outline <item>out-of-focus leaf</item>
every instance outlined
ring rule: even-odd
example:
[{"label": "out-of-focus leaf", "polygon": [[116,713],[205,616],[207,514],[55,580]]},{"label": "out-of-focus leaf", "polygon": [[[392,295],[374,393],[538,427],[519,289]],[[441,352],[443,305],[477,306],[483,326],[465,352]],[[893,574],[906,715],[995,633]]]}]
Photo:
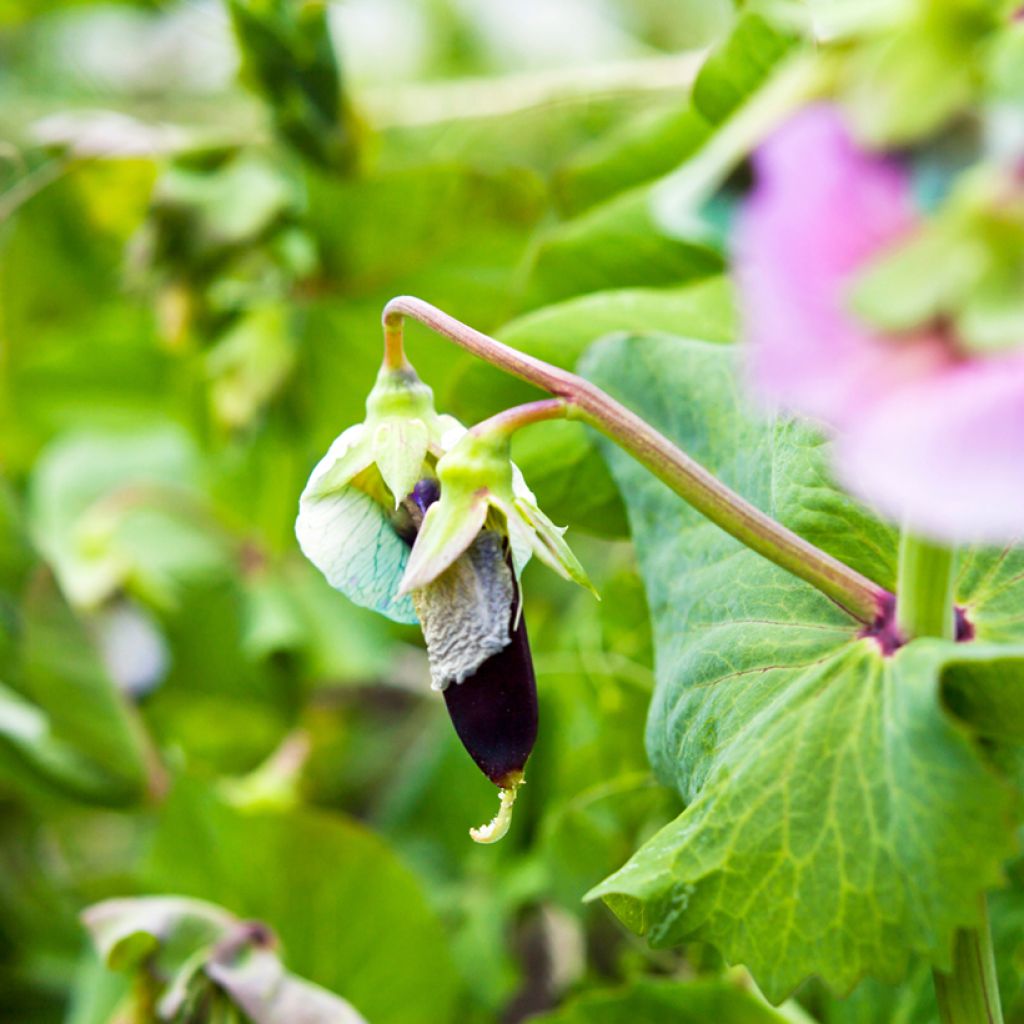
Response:
[{"label": "out-of-focus leaf", "polygon": [[[760,69],[758,75],[740,85],[742,74],[731,89],[715,75],[710,79],[709,94],[717,97],[713,102],[730,112],[708,139],[675,170],[649,186],[649,202],[652,219],[666,235],[695,243],[701,240],[720,249],[725,247],[728,227],[721,224],[721,198],[717,194],[729,176],[761,141],[765,138],[791,113],[815,94],[823,82],[823,66],[798,48],[789,47],[778,51],[776,62]],[[744,97],[739,90],[747,85],[755,90]]]},{"label": "out-of-focus leaf", "polygon": [[71,745],[56,738],[47,715],[38,707],[22,697],[15,691],[0,683],[0,743],[8,747],[20,767],[26,768],[63,792],[88,800],[110,798],[112,778]]},{"label": "out-of-focus leaf", "polygon": [[290,176],[263,157],[229,151],[207,157],[182,158],[171,164],[155,185],[147,219],[133,243],[133,268],[135,273],[154,272],[165,277],[183,278],[208,287],[212,276],[232,255],[244,254],[243,246],[255,247],[286,222],[296,202],[296,185]]},{"label": "out-of-focus leaf", "polygon": [[295,362],[294,344],[290,336],[287,310],[279,303],[270,303],[250,309],[240,318],[206,355],[206,369],[211,382],[211,400],[217,421],[229,430],[247,427],[268,402],[274,397],[290,374]]},{"label": "out-of-focus leaf", "polygon": [[459,987],[443,934],[415,879],[380,840],[347,818],[308,811],[245,814],[230,808],[191,784],[181,783],[163,812],[150,864],[149,879],[153,887],[217,901],[238,915],[268,921],[281,938],[284,959],[297,973],[346,996],[373,1024],[433,1024],[450,1016]]},{"label": "out-of-focus leaf", "polygon": [[1018,105],[1024,101],[1024,24],[1018,21],[1013,24],[1005,27],[995,41],[989,55],[989,88],[996,100]]},{"label": "out-of-focus leaf", "polygon": [[982,59],[991,34],[1001,21],[999,5],[971,0],[955,0],[942,4],[920,4],[899,29],[878,35],[853,52],[847,68],[846,99],[859,136],[875,146],[907,145],[938,129],[970,100],[982,77]]},{"label": "out-of-focus leaf", "polygon": [[204,574],[224,562],[221,540],[211,533],[209,522],[197,526],[194,520],[203,516],[203,499],[199,497],[200,470],[197,453],[186,435],[176,426],[143,424],[132,432],[81,432],[56,441],[38,461],[32,478],[29,507],[32,531],[38,547],[49,558],[70,601],[87,608],[102,603],[124,586],[162,604],[173,604],[179,582],[190,575]]},{"label": "out-of-focus leaf", "polygon": [[536,1024],[633,1024],[640,1021],[661,1021],[679,1024],[791,1024],[792,1020],[784,1011],[773,1008],[739,985],[723,980],[705,980],[637,979],[622,989],[607,991],[598,990],[581,996],[563,1008],[530,1018]]},{"label": "out-of-focus leaf", "polygon": [[[81,623],[74,618],[49,576],[37,578],[23,605],[16,680],[24,695],[38,709],[10,706],[21,725],[9,738],[20,736],[19,745],[32,744],[31,759],[52,778],[59,777],[64,785],[79,783],[98,798],[117,802],[139,797],[147,783],[147,753],[145,740],[136,717],[108,675]],[[82,767],[77,776],[74,769],[76,760]]]},{"label": "out-of-focus leaf", "polygon": [[616,194],[668,173],[706,141],[712,128],[688,101],[650,112],[644,116],[625,121],[618,129],[577,152],[557,171],[556,186],[559,197],[568,212],[575,214]]},{"label": "out-of-focus leaf", "polygon": [[285,0],[229,0],[228,7],[243,57],[243,73],[269,107],[277,133],[307,159],[331,171],[350,169],[356,158],[356,121],[342,93],[341,77],[328,26],[326,4]]},{"label": "out-of-focus leaf", "polygon": [[738,109],[768,78],[776,67],[797,42],[794,36],[778,29],[759,14],[751,12],[743,15],[734,26],[729,36],[709,56],[702,67],[693,86],[693,106],[713,126],[719,125]]},{"label": "out-of-focus leaf", "polygon": [[244,642],[247,650],[259,658],[287,650],[300,656],[313,682],[338,683],[366,683],[385,678],[393,664],[389,626],[384,618],[354,605],[327,584],[322,575],[305,565],[287,565],[279,572],[260,572],[249,581],[247,592],[247,622]]}]

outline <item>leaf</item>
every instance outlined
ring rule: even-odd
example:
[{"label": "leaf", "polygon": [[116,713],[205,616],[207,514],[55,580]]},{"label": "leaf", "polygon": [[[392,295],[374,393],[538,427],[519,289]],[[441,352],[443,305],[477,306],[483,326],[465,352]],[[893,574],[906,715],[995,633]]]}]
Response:
[{"label": "leaf", "polygon": [[5,748],[15,757],[19,775],[27,768],[44,780],[81,799],[108,799],[120,788],[99,767],[71,745],[55,737],[48,717],[40,708],[23,698],[15,691],[0,682],[0,748]]},{"label": "leaf", "polygon": [[36,544],[51,563],[71,603],[87,607],[99,605],[126,586],[160,603],[173,603],[182,578],[205,574],[225,558],[207,523],[195,525],[204,506],[198,495],[200,472],[198,456],[187,435],[178,428],[162,423],[145,423],[131,432],[91,430],[71,433],[55,441],[37,461],[30,484],[29,519]]},{"label": "leaf", "polygon": [[897,31],[887,33],[861,47],[850,59],[847,104],[859,137],[875,147],[907,145],[935,131],[970,100],[976,72],[974,52],[978,51],[987,27],[985,17],[972,16],[954,4],[921,7],[924,13]]},{"label": "leaf", "polygon": [[644,186],[623,194],[552,230],[538,247],[526,295],[526,306],[533,308],[587,293],[619,288],[671,286],[708,277],[722,270],[722,257],[707,246],[671,238],[652,216],[650,209],[650,188]]},{"label": "leaf", "polygon": [[[763,560],[698,516],[624,455],[610,450],[609,461],[626,501],[655,626],[657,685],[648,723],[647,746],[656,774],[680,792],[688,806],[620,871],[591,891],[658,946],[693,938],[713,942],[731,962],[745,962],[769,998],[778,1001],[812,973],[838,992],[846,992],[867,972],[890,982],[901,978],[914,951],[947,967],[953,930],[976,923],[978,893],[1000,882],[1002,863],[1013,850],[1018,797],[981,749],[972,730],[946,707],[944,677],[948,670],[992,701],[999,687],[1019,693],[1024,681],[1020,624],[1008,632],[990,629],[988,611],[999,589],[984,593],[999,565],[988,553],[968,558],[958,595],[979,631],[976,646],[916,640],[886,659],[872,639],[818,592]],[[654,336],[609,340],[595,347],[584,364],[589,376],[642,414],[748,499],[883,584],[892,585],[894,533],[829,486],[820,441],[805,427],[789,422],[763,423],[742,414],[732,349]],[[1010,583],[1018,613],[1024,594]],[[1018,643],[1005,649],[992,641],[1009,638]],[[987,666],[1002,658],[1002,672]]]},{"label": "leaf", "polygon": [[138,799],[147,784],[147,745],[133,710],[115,686],[82,625],[67,607],[49,575],[37,578],[24,603],[15,671],[21,695],[8,692],[5,738],[27,763],[54,783],[85,798],[117,803]]},{"label": "leaf", "polygon": [[699,73],[693,87],[693,104],[697,111],[712,125],[719,125],[745,102],[768,78],[776,66],[798,42],[792,34],[782,32],[759,14],[749,11],[738,20],[728,38],[709,55]]},{"label": "leaf", "polygon": [[442,930],[415,879],[381,840],[348,818],[311,811],[241,813],[219,801],[193,783],[181,782],[163,810],[147,874],[152,888],[216,901],[241,917],[264,920],[281,938],[283,960],[298,974],[333,991],[342,992],[373,1024],[430,1024],[450,1017],[459,985]]},{"label": "leaf", "polygon": [[303,156],[329,171],[348,170],[356,160],[356,126],[351,111],[343,100],[339,70],[329,28],[326,8],[316,4],[296,4],[275,0],[229,0],[228,9],[242,53],[245,75],[270,107],[277,133]]},{"label": "leaf", "polygon": [[617,129],[574,153],[558,171],[555,184],[562,204],[569,213],[575,214],[621,192],[669,172],[706,140],[711,131],[711,127],[687,99],[668,108],[651,111],[640,117],[626,121]]},{"label": "leaf", "polygon": [[663,979],[636,979],[624,988],[615,991],[597,990],[579,997],[560,1009],[529,1018],[533,1024],[633,1024],[638,1021],[661,1021],[679,1024],[786,1024],[791,1018],[765,1004],[751,993],[736,985],[720,979],[707,979],[685,982]]}]

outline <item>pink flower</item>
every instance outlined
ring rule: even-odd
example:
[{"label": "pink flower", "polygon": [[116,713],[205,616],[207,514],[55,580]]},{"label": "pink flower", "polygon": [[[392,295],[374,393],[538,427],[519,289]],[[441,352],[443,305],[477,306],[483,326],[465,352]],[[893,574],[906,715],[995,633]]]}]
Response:
[{"label": "pink flower", "polygon": [[806,109],[787,122],[754,156],[758,182],[742,212],[735,237],[735,263],[751,384],[760,398],[775,407],[816,419],[835,436],[833,454],[838,477],[850,490],[891,517],[926,535],[951,541],[1008,541],[1024,533],[1024,348],[982,357],[965,355],[940,325],[890,337],[859,320],[849,307],[849,289],[858,272],[889,247],[908,239],[921,224],[912,202],[908,173],[895,161],[861,150],[848,134],[837,108],[820,104]]}]

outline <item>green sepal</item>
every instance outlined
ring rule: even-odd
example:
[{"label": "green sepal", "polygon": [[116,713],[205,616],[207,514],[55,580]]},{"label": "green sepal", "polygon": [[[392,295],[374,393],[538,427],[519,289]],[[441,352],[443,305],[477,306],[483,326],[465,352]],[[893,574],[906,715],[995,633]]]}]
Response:
[{"label": "green sepal", "polygon": [[562,538],[562,532],[538,508],[534,497],[522,481],[510,460],[508,435],[503,431],[481,433],[471,429],[436,463],[441,498],[427,511],[398,592],[403,595],[428,585],[450,566],[469,546],[491,516],[494,526],[509,537],[517,573],[530,553],[534,553],[560,575],[596,593],[580,563]]},{"label": "green sepal", "polygon": [[425,474],[425,466],[429,450],[438,451],[444,427],[434,408],[432,389],[422,382],[412,368],[391,369],[382,366],[375,385],[367,399],[367,442],[371,461],[375,463],[385,484],[391,493],[395,508]]}]

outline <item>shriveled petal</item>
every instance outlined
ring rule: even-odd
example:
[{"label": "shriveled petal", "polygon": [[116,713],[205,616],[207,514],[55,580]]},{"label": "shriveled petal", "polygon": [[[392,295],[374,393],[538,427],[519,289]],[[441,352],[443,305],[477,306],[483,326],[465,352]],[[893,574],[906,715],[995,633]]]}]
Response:
[{"label": "shriveled petal", "polygon": [[944,358],[943,349],[930,339],[881,339],[850,313],[848,291],[858,270],[875,255],[908,235],[916,225],[908,176],[897,163],[859,149],[846,130],[837,107],[816,104],[793,117],[760,148],[755,157],[757,183],[740,216],[735,237],[735,267],[751,383],[758,396],[770,405],[811,416],[835,427],[902,381],[913,378]]},{"label": "shriveled petal", "polygon": [[510,626],[515,589],[512,573],[506,562],[501,535],[486,529],[453,564],[430,584],[414,592],[413,597],[427,646],[432,678],[432,689],[443,690],[452,682],[459,684],[511,641]]},{"label": "shriveled petal", "polygon": [[876,405],[837,439],[835,456],[838,473],[846,486],[896,521],[909,523],[916,531],[937,540],[1006,543],[1024,537],[1024,352],[1010,356],[965,362],[907,387]]},{"label": "shriveled petal", "polygon": [[468,549],[484,526],[488,509],[488,496],[485,488],[475,492],[442,489],[440,499],[428,508],[398,587],[398,595],[403,596],[430,584],[447,569]]}]

